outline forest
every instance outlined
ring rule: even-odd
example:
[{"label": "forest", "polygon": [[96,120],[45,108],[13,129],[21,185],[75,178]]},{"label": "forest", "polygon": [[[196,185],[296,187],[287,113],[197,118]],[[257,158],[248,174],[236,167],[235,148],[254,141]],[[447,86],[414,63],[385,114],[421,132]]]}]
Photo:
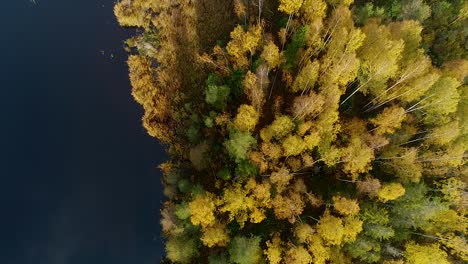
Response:
[{"label": "forest", "polygon": [[317,264],[331,263],[438,264],[468,262],[468,168],[467,164],[468,128],[468,1],[459,0],[122,0],[113,7],[120,26],[136,28],[134,36],[125,42],[133,98],[144,108],[142,123],[147,133],[165,145],[170,158],[160,165],[166,200],[160,213],[165,242],[166,256],[162,263],[227,263],[250,264],[258,263]]}]

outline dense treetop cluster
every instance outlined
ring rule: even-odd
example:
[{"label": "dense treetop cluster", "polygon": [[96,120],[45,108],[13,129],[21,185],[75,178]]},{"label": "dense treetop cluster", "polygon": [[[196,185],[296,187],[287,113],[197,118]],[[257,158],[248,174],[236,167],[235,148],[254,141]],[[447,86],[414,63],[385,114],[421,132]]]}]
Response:
[{"label": "dense treetop cluster", "polygon": [[133,97],[144,109],[143,124],[149,134],[167,146],[171,159],[160,165],[167,199],[161,212],[161,222],[166,242],[167,263],[298,263],[403,263],[426,264],[462,263],[468,262],[468,170],[466,164],[468,140],[468,3],[461,0],[123,0],[116,4],[115,13],[121,25],[139,28],[139,34],[126,42],[130,56],[128,60]]}]

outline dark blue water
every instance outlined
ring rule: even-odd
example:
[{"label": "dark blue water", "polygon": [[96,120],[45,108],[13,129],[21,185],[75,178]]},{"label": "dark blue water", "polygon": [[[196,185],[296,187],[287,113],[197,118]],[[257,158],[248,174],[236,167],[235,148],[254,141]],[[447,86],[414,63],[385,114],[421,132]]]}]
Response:
[{"label": "dark blue water", "polygon": [[113,16],[111,0],[38,0],[35,6],[27,0],[2,1],[0,8],[0,209],[0,263],[5,264],[138,264],[157,263],[161,255],[161,241],[159,237],[159,207],[162,199],[159,173],[156,167],[165,157],[162,149],[155,140],[146,135],[140,123],[142,110],[131,98],[122,42],[133,32],[119,28]]}]

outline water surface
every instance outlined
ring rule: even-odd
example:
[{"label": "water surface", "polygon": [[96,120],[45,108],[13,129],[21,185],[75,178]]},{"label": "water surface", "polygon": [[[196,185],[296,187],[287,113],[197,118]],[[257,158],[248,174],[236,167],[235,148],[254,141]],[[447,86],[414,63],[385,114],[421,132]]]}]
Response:
[{"label": "water surface", "polygon": [[0,24],[2,28],[0,40],[0,180],[1,225],[0,264],[98,264],[114,263],[137,264],[156,263],[162,253],[159,235],[159,208],[162,197],[157,166],[165,157],[162,149],[155,140],[146,135],[140,123],[142,109],[131,99],[122,41],[133,32],[119,28],[112,14],[113,0],[36,0],[37,6],[26,0],[2,1],[0,9]]}]

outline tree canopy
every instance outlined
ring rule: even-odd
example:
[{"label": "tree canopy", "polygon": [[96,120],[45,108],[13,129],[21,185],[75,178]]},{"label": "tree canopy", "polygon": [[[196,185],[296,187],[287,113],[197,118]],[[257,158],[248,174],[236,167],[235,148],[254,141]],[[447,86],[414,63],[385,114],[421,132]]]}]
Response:
[{"label": "tree canopy", "polygon": [[461,0],[236,0],[232,1],[214,0],[123,0],[115,4],[115,15],[122,26],[139,28],[138,34],[126,41],[132,95],[144,110],[142,123],[147,132],[167,147],[169,159],[160,165],[165,194],[168,198],[161,211],[161,223],[166,243],[166,263],[388,263],[428,264],[433,263],[466,263],[468,259],[468,172],[467,168],[468,126],[468,67],[467,52],[468,4]]}]

